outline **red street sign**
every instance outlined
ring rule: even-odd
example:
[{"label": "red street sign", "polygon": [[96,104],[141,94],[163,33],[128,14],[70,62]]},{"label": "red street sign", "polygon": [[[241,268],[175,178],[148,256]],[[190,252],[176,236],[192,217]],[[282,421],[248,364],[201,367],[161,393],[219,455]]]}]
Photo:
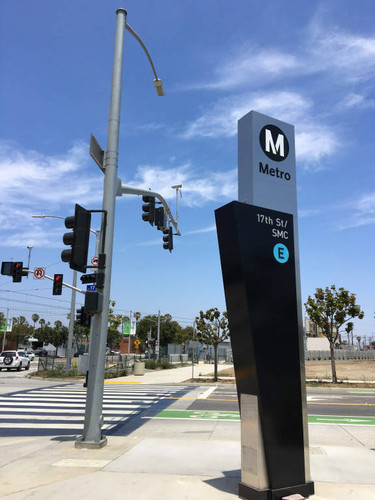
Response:
[{"label": "red street sign", "polygon": [[93,257],[91,260],[91,262],[92,266],[93,266],[97,267],[98,265],[98,257]]}]

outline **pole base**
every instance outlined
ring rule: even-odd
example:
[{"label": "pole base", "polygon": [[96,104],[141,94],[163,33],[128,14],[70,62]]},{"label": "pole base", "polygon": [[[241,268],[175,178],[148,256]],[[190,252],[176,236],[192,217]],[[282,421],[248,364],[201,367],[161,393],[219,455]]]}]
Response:
[{"label": "pole base", "polygon": [[308,482],[304,484],[281,488],[275,489],[264,489],[260,490],[249,486],[241,482],[239,485],[239,497],[243,499],[250,500],[280,500],[284,497],[294,494],[299,494],[306,498],[314,494],[314,482]]},{"label": "pole base", "polygon": [[101,436],[100,440],[98,441],[90,441],[86,440],[86,441],[83,440],[83,436],[77,436],[75,443],[75,447],[77,448],[98,449],[102,448],[107,445],[107,440],[106,436]]}]

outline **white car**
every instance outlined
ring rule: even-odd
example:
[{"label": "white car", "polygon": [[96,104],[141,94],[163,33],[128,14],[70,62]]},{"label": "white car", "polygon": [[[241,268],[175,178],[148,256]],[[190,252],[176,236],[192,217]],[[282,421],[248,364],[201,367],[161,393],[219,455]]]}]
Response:
[{"label": "white car", "polygon": [[35,359],[35,355],[34,352],[30,351],[26,351],[26,353],[27,357],[31,360],[29,361],[33,361]]},{"label": "white car", "polygon": [[3,351],[0,355],[0,372],[3,368],[8,370],[15,369],[19,371],[23,368],[25,368],[25,370],[29,370],[30,364],[30,360],[24,351],[9,350],[7,351]]}]

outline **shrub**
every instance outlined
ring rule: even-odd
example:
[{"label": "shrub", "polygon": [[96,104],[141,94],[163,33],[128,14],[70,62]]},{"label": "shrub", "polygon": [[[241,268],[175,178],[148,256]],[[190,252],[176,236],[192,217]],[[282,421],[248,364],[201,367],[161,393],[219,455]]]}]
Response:
[{"label": "shrub", "polygon": [[40,375],[47,378],[63,378],[78,377],[79,375],[77,367],[71,367],[70,372],[66,373],[65,369],[62,365],[58,365],[50,368],[42,372],[39,372]]},{"label": "shrub", "polygon": [[145,368],[148,369],[158,369],[156,368],[163,369],[167,369],[174,368],[174,364],[173,366],[169,361],[165,359],[157,361],[154,359],[148,359],[150,360],[145,360]]}]

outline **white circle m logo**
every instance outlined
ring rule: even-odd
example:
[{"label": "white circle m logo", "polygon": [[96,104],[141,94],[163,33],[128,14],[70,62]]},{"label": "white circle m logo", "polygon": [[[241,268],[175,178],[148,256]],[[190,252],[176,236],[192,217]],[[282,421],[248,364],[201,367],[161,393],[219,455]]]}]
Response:
[{"label": "white circle m logo", "polygon": [[270,124],[263,127],[259,135],[259,140],[261,147],[263,151],[267,157],[274,161],[282,161],[286,159],[289,153],[289,144],[288,140],[286,136],[281,129],[274,125]]}]

